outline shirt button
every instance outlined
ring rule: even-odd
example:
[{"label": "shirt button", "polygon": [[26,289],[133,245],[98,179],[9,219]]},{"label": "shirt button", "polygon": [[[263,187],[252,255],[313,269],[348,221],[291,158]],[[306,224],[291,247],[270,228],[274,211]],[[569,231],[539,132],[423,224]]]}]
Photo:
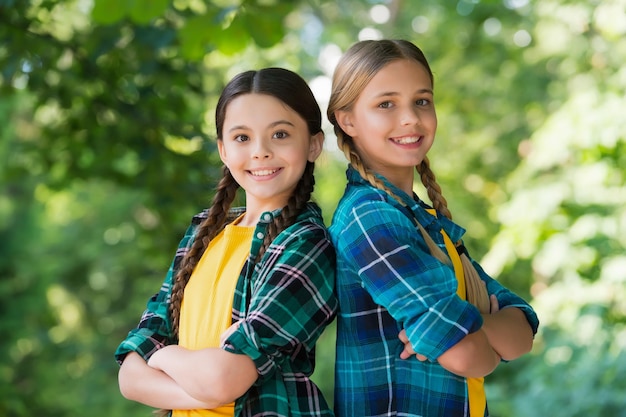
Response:
[{"label": "shirt button", "polygon": [[268,213],[267,213],[263,216],[265,221],[270,221],[271,219],[271,215]]},{"label": "shirt button", "polygon": [[258,234],[257,232],[257,237],[258,239],[262,239],[264,238],[264,234],[260,232]]}]

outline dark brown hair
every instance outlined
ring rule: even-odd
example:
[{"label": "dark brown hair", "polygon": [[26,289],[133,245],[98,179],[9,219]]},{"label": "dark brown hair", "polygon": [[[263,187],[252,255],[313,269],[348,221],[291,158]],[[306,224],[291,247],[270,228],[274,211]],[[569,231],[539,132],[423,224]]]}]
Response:
[{"label": "dark brown hair", "polygon": [[[215,115],[217,139],[223,140],[223,126],[228,106],[233,99],[243,94],[264,94],[277,98],[299,114],[306,122],[310,136],[322,132],[321,121],[321,112],[318,104],[306,81],[294,72],[280,68],[266,68],[256,71],[246,71],[235,76],[225,87],[217,103]],[[180,310],[185,288],[194,269],[212,239],[219,234],[227,223],[228,214],[239,186],[225,165],[222,178],[219,182],[207,217],[198,227],[193,243],[181,261],[179,269],[175,272],[170,305],[170,315],[173,334],[178,337]],[[304,209],[314,189],[314,163],[308,161],[303,175],[285,207],[269,226],[258,259],[260,259],[271,242],[282,230],[295,223],[297,217]]]}]

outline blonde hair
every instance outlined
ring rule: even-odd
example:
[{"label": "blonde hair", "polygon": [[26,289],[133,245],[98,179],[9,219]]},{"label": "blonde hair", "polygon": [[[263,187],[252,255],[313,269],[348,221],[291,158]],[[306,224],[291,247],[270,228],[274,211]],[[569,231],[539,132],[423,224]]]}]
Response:
[{"label": "blonde hair", "polygon": [[[403,205],[403,201],[388,188],[362,160],[351,136],[344,132],[336,118],[336,111],[350,111],[366,86],[381,69],[390,63],[399,60],[412,60],[422,65],[426,70],[434,88],[434,78],[427,60],[421,49],[409,41],[384,39],[386,40],[369,40],[358,42],[348,49],[337,64],[333,77],[331,94],[327,111],[327,116],[334,128],[338,146],[353,167],[373,186],[386,192]],[[460,253],[463,266],[467,290],[467,299],[484,313],[488,313],[490,309],[489,297],[485,287],[467,255]],[[451,220],[452,216],[434,173],[431,169],[429,159],[425,156],[421,163],[415,167],[434,209]],[[441,260],[447,259],[446,256],[421,227],[422,234],[433,256]],[[461,245],[460,240],[456,245]]]}]

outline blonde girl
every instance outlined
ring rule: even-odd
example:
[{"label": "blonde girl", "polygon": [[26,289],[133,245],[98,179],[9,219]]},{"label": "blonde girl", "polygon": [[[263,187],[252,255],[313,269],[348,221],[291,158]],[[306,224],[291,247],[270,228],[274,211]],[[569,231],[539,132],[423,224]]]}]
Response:
[{"label": "blonde girl", "polygon": [[[515,359],[531,349],[538,322],[535,313],[527,303],[487,275],[469,256],[462,245],[463,229],[451,221],[451,215],[426,155],[434,141],[437,124],[434,102],[433,76],[423,52],[410,42],[401,40],[360,41],[351,47],[340,60],[335,71],[327,115],[334,127],[338,145],[349,161],[347,189],[339,203],[329,230],[337,252],[336,290],[339,301],[335,395],[335,412],[338,417],[397,416],[462,416],[481,417],[489,415],[482,380],[503,360]],[[432,207],[421,201],[413,191],[415,172],[426,189]]]},{"label": "blonde girl", "polygon": [[[211,207],[195,216],[180,244],[160,292],[150,299],[139,324],[118,347],[115,357],[121,365],[119,373],[119,388],[126,398],[157,408],[173,411],[172,416],[328,416],[332,413],[318,388],[309,378],[314,369],[314,346],[322,331],[334,318],[337,302],[333,294],[335,255],[318,206],[310,201],[314,186],[313,167],[323,145],[320,109],[305,81],[293,72],[276,67],[238,74],[225,88],[216,107],[217,145],[224,167]],[[245,191],[246,205],[242,208],[230,208],[239,187]]]}]

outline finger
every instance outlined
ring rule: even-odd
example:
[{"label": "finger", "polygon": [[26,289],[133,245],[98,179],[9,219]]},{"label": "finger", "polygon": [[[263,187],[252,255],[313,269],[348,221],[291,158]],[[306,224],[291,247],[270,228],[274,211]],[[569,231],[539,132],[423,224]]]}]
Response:
[{"label": "finger", "polygon": [[493,293],[490,297],[490,309],[492,314],[498,312],[499,310],[499,303],[497,298]]},{"label": "finger", "polygon": [[406,334],[406,330],[402,329],[398,336],[400,340],[401,341],[405,344],[409,342],[408,338]]},{"label": "finger", "polygon": [[411,356],[415,354],[415,352],[411,349],[409,345],[405,345],[405,347],[403,351],[401,352],[400,357],[402,359],[407,359],[411,357]]},{"label": "finger", "polygon": [[425,356],[418,353],[416,353],[416,357],[418,360],[423,362],[427,360],[427,358]]}]

